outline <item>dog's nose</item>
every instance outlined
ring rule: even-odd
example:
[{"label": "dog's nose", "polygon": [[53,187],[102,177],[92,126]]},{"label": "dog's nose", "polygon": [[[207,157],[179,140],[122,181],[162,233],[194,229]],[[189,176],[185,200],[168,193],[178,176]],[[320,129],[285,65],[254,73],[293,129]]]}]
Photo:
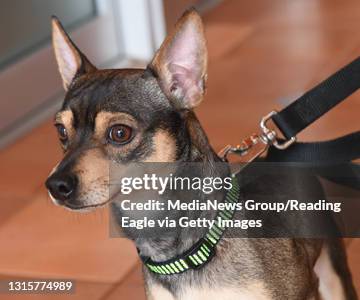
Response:
[{"label": "dog's nose", "polygon": [[45,184],[51,195],[51,196],[57,200],[62,201],[69,200],[74,193],[75,191],[77,182],[76,177],[70,174],[57,174],[55,173],[48,178]]}]

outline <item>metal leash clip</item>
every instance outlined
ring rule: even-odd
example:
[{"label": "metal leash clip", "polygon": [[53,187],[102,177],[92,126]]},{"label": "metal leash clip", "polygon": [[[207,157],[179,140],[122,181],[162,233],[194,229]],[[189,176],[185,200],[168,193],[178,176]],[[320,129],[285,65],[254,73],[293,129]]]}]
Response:
[{"label": "metal leash clip", "polygon": [[239,160],[237,162],[245,165],[249,163],[258,157],[262,154],[267,151],[270,146],[273,146],[280,150],[284,150],[296,142],[296,137],[292,137],[292,138],[284,142],[279,142],[276,131],[267,127],[267,123],[277,112],[272,110],[270,113],[262,118],[260,122],[261,134],[253,134],[245,139],[238,145],[234,147],[230,145],[228,145],[221,150],[218,154],[220,158],[224,161],[228,162],[228,154],[234,154],[239,156]]}]

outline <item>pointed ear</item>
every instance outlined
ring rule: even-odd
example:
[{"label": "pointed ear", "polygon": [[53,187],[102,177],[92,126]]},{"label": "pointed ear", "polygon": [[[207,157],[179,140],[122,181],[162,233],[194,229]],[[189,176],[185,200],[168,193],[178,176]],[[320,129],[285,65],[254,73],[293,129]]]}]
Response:
[{"label": "pointed ear", "polygon": [[149,66],[157,75],[161,86],[166,95],[175,102],[178,108],[192,109],[200,103],[203,97],[207,72],[207,52],[206,43],[202,21],[198,13],[194,10],[189,10],[180,18],[175,27],[174,32],[167,37],[153,59]]},{"label": "pointed ear", "polygon": [[55,17],[52,17],[52,41],[56,59],[61,76],[63,81],[63,85],[66,91],[69,87],[74,78],[79,75],[96,70],[96,69],[89,61],[80,51],[72,41],[65,31],[59,20]]}]

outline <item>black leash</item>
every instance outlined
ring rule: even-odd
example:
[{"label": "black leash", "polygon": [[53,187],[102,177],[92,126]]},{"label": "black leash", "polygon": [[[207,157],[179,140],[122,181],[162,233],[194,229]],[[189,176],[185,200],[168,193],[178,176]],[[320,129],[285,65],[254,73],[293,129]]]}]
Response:
[{"label": "black leash", "polygon": [[268,154],[272,161],[280,162],[284,161],[289,162],[297,162],[325,164],[336,164],[353,161],[360,158],[360,131],[358,131],[336,139],[320,142],[311,142],[307,143],[301,142],[297,142],[293,145],[284,151],[282,151],[274,147],[270,147]]},{"label": "black leash", "polygon": [[272,119],[287,140],[295,136],[308,126],[314,122],[331,109],[360,88],[360,57],[359,57],[319,84],[272,117]]},{"label": "black leash", "polygon": [[[299,98],[280,111],[273,111],[262,119],[260,125],[262,133],[258,135],[253,135],[246,139],[239,145],[235,147],[227,146],[218,154],[225,160],[227,160],[227,155],[231,153],[237,154],[244,157],[243,162],[249,162],[261,154],[266,150],[269,150],[269,154],[277,161],[306,162],[348,162],[360,158],[360,131],[332,140],[324,142],[306,143],[297,143],[296,138],[297,134],[314,122],[335,106],[340,103],[353,93],[360,88],[360,57],[349,64],[316,86]],[[267,123],[270,119],[274,122],[280,132],[284,135],[285,139],[278,138],[276,131],[268,128]],[[264,148],[259,147],[261,141],[262,145],[273,146]],[[257,145],[258,150],[252,150]]]},{"label": "black leash", "polygon": [[[360,88],[360,57],[349,64],[319,84],[282,110],[272,116],[272,119],[286,139],[290,139],[314,122],[335,106],[340,103],[353,93]],[[329,180],[339,184],[360,190],[360,167],[349,162],[360,158],[360,131],[332,140],[323,142],[303,143],[297,143],[285,150],[285,153],[273,147],[269,148],[268,157],[271,161],[284,162],[300,162],[320,164],[324,163],[333,165],[342,174],[347,174],[346,177],[329,176],[319,171],[319,175],[324,177]]]},{"label": "black leash", "polygon": [[[280,111],[273,111],[262,119],[260,125],[262,133],[253,135],[243,141],[240,145],[233,147],[229,145],[222,150],[218,155],[227,161],[227,156],[232,153],[240,156],[240,161],[244,166],[268,150],[267,160],[275,162],[299,162],[304,163],[336,165],[340,167],[348,169],[354,180],[348,182],[343,180],[337,180],[333,178],[333,181],[342,184],[349,185],[354,188],[360,189],[360,167],[350,162],[360,158],[360,131],[332,140],[321,142],[302,143],[296,141],[297,134],[303,130],[353,93],[360,88],[360,57],[359,57],[319,84]],[[267,122],[271,119],[283,135],[285,139],[278,138],[276,131],[267,127]]]}]

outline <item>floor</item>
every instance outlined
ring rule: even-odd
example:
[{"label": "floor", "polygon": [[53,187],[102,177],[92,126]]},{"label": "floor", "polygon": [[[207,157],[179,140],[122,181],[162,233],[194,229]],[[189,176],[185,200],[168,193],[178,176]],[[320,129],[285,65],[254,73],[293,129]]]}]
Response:
[{"label": "floor", "polygon": [[[238,142],[240,138],[257,130],[259,119],[274,108],[280,108],[360,54],[360,2],[356,0],[300,0],[296,1],[280,0],[225,0],[221,5],[204,16],[207,33],[210,57],[208,91],[207,97],[197,112],[215,148],[219,150],[225,144]],[[125,239],[108,239],[108,213],[106,209],[89,214],[76,214],[65,211],[51,204],[43,185],[45,178],[61,156],[54,128],[49,120],[1,152],[0,161],[2,172],[0,183],[0,278],[74,278],[77,282],[76,293],[67,297],[56,295],[33,296],[27,295],[9,296],[5,294],[0,295],[0,299],[99,299],[103,300],[118,299],[144,299],[144,295],[138,259],[133,245]],[[345,134],[359,129],[358,112],[360,101],[360,94],[359,92],[300,135],[300,140],[322,140]],[[347,240],[349,259],[356,286],[360,292],[360,239]]]}]

